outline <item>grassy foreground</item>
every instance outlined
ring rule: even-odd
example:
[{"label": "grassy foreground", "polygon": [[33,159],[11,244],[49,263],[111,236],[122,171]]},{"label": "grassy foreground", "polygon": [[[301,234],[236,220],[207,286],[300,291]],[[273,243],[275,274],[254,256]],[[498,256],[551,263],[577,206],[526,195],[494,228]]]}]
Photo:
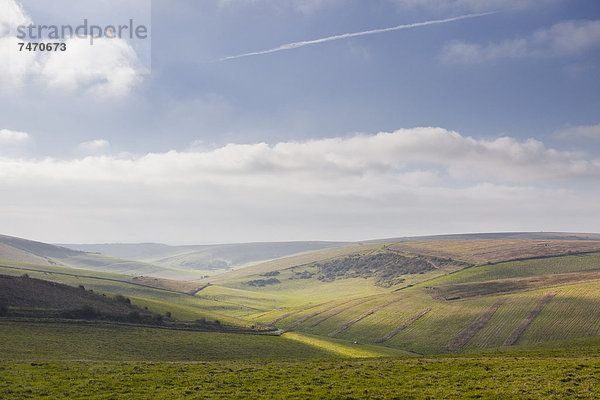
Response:
[{"label": "grassy foreground", "polygon": [[195,399],[206,398],[229,399],[274,398],[279,399],[333,398],[356,399],[390,399],[394,398],[427,399],[435,398],[532,399],[563,399],[567,398],[590,399],[600,397],[600,359],[561,359],[500,357],[490,358],[391,359],[358,361],[268,362],[250,361],[202,363],[78,362],[5,362],[0,365],[0,397],[14,399],[36,398],[137,399]]}]

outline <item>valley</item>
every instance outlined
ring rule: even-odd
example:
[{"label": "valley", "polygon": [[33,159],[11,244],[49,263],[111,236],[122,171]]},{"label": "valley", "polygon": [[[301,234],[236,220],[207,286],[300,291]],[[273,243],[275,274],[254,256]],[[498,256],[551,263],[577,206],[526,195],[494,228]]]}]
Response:
[{"label": "valley", "polygon": [[[592,235],[539,236],[532,238],[436,238],[329,246],[256,263],[207,277],[197,277],[157,262],[151,267],[167,271],[156,276],[124,273],[120,266],[130,261],[18,239],[3,240],[0,255],[0,308],[1,363],[4,373],[17,373],[40,361],[49,374],[58,364],[81,372],[81,359],[104,371],[103,379],[133,367],[152,375],[172,361],[186,369],[197,369],[193,362],[218,362],[205,368],[224,368],[230,360],[239,360],[256,374],[266,373],[275,364],[294,371],[293,362],[303,362],[315,377],[321,365],[350,365],[367,376],[371,370],[403,370],[409,377],[422,362],[444,376],[452,363],[463,362],[490,367],[523,356],[541,368],[558,367],[557,356],[564,360],[584,358],[591,365],[600,365],[596,355],[600,345],[600,240]],[[89,260],[95,257],[115,263],[102,265],[103,271],[73,266],[72,258]],[[305,382],[298,390],[318,390],[323,388]],[[232,395],[231,386],[223,387],[219,395]],[[528,372],[514,377],[525,385]],[[532,398],[541,397],[547,388],[532,392]],[[113,369],[106,362],[121,362]],[[331,387],[336,387],[337,381],[329,377]],[[363,386],[359,378],[353,390]],[[299,243],[294,250],[307,248]]]}]

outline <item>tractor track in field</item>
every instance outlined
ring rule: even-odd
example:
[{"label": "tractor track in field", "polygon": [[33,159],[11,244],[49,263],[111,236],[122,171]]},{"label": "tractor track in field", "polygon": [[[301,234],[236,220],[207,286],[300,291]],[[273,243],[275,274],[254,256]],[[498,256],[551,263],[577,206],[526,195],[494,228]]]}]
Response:
[{"label": "tractor track in field", "polygon": [[346,323],[334,331],[329,334],[329,336],[334,336],[348,329],[353,325],[362,320],[382,309],[392,304],[404,299],[404,296],[403,296],[375,307],[371,309],[359,316]]},{"label": "tractor track in field", "polygon": [[408,327],[431,311],[431,308],[427,308],[414,315],[406,322],[388,334],[381,338],[376,340],[375,343],[381,343],[385,342],[390,339],[396,335],[400,332]]},{"label": "tractor track in field", "polygon": [[502,345],[505,346],[511,346],[515,344],[527,328],[539,314],[548,303],[553,299],[557,292],[548,292],[543,296],[529,314],[509,336]]},{"label": "tractor track in field", "polygon": [[[324,316],[308,326],[311,328],[315,327],[325,321],[339,314],[352,308],[365,303],[374,299],[370,296],[367,298],[360,298],[359,301],[354,304],[342,308]],[[332,310],[344,304],[343,303],[335,307],[330,308],[329,310]],[[357,299],[354,299],[348,302],[356,301]]]},{"label": "tractor track in field", "polygon": [[500,307],[503,304],[505,299],[500,299],[493,304],[487,309],[473,322],[466,328],[459,333],[454,339],[446,348],[446,350],[451,352],[456,351],[463,347],[470,339],[485,326]]}]

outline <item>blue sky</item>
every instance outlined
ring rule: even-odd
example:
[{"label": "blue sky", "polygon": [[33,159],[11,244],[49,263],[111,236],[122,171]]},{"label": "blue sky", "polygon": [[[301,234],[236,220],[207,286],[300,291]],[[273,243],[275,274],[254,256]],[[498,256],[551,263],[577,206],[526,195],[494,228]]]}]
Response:
[{"label": "blue sky", "polygon": [[[600,156],[600,3],[590,0],[370,0],[252,0],[154,1],[151,8],[151,70],[136,43],[105,39],[90,47],[73,40],[67,57],[48,55],[26,60],[22,54],[0,69],[0,189],[0,221],[4,233],[55,242],[160,241],[170,243],[203,243],[278,240],[350,240],[437,233],[500,231],[598,231]],[[86,18],[107,21],[149,17],[149,1],[137,0],[138,6],[81,11],[64,0],[54,9],[37,0],[0,0],[0,51],[11,51],[15,26],[25,22],[43,24],[65,19],[71,23]],[[222,60],[227,57],[268,50],[291,43],[481,13],[491,14],[432,25],[324,42],[267,54]]]}]

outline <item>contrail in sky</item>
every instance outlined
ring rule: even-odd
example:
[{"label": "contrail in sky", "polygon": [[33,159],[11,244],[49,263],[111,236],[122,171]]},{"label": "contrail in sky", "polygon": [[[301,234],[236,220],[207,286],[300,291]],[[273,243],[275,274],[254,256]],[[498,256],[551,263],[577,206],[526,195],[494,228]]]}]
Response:
[{"label": "contrail in sky", "polygon": [[245,57],[268,54],[286,50],[290,50],[310,45],[323,43],[338,40],[361,36],[370,35],[398,30],[409,29],[418,27],[438,24],[442,24],[463,19],[476,18],[497,13],[495,12],[490,12],[464,15],[445,19],[434,20],[409,24],[400,25],[392,27],[337,35],[312,40],[296,42],[282,45],[278,47],[266,50],[246,53],[226,57],[215,60],[212,62],[217,62],[231,60]]}]

